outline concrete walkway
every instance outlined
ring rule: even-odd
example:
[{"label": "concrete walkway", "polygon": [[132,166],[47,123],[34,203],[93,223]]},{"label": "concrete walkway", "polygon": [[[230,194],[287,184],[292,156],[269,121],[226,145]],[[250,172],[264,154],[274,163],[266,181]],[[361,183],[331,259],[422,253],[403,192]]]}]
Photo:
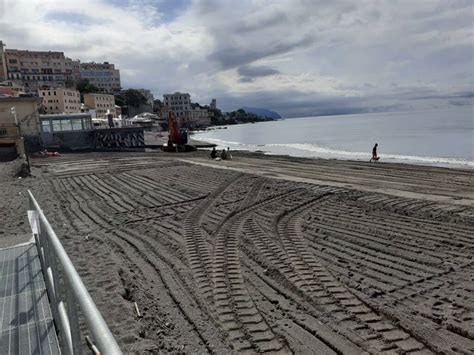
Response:
[{"label": "concrete walkway", "polygon": [[35,243],[29,243],[7,248],[0,249],[0,354],[60,354],[59,346],[53,322],[51,311],[37,249]]}]

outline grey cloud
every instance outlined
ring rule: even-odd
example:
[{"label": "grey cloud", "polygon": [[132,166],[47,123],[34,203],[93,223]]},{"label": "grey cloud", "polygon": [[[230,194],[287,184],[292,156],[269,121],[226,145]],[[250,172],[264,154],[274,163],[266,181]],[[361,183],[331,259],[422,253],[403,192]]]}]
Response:
[{"label": "grey cloud", "polygon": [[267,66],[243,66],[238,69],[238,73],[242,76],[266,76],[278,74],[280,73],[279,71],[271,67]]},{"label": "grey cloud", "polygon": [[[446,94],[437,94],[422,96],[416,96],[408,97],[405,99],[412,100],[423,100],[444,99],[465,99],[474,98],[474,91],[469,91],[465,92],[461,92]],[[415,93],[412,94],[416,95]]]},{"label": "grey cloud", "polygon": [[255,17],[249,20],[249,19],[243,21],[238,23],[235,27],[235,31],[242,33],[252,32],[260,30],[264,28],[267,28],[286,23],[288,20],[287,14],[280,12],[276,12],[262,18]]},{"label": "grey cloud", "polygon": [[308,46],[314,42],[314,38],[311,36],[307,36],[300,39],[294,40],[289,40],[285,42],[282,40],[272,43],[268,43],[258,47],[249,47],[241,46],[227,47],[220,48],[215,52],[210,55],[210,59],[216,61],[220,64],[221,69],[228,69],[252,63],[257,60],[279,54],[283,54],[289,52],[294,49]]}]

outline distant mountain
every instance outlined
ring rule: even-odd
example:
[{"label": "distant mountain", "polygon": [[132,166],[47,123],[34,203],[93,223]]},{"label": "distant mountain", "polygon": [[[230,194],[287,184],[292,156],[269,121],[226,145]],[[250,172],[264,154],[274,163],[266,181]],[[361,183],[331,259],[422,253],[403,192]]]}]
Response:
[{"label": "distant mountain", "polygon": [[264,117],[268,117],[274,119],[280,119],[282,118],[277,112],[268,110],[263,108],[244,107],[240,108],[246,111],[246,112],[253,113],[260,116]]}]

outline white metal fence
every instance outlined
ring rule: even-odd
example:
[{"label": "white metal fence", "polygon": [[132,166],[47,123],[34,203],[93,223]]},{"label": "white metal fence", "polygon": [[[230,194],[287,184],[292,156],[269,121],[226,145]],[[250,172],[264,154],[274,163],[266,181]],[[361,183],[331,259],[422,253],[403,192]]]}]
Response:
[{"label": "white metal fence", "polygon": [[100,354],[123,354],[97,308],[57,236],[31,192],[28,190],[30,208],[29,215],[44,276],[48,295],[51,305],[54,320],[60,341],[62,354],[82,354],[84,339],[81,335],[80,322],[80,315],[84,319],[91,337]]}]

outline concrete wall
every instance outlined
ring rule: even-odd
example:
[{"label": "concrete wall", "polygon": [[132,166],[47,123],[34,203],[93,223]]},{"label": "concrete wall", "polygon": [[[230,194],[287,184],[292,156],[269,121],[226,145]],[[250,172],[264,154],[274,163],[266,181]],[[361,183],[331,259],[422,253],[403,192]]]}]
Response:
[{"label": "concrete wall", "polygon": [[63,151],[88,150],[92,150],[92,141],[93,131],[89,130],[83,131],[70,131],[48,132],[44,132],[41,134],[43,146],[56,149]]},{"label": "concrete wall", "polygon": [[38,105],[39,99],[35,100],[34,99],[30,100],[27,99],[23,100],[20,98],[11,98],[11,100],[5,99],[0,100],[0,123],[15,124],[14,116],[10,113],[10,108],[14,106],[16,113],[18,122],[20,123],[22,135],[39,135],[39,122]]},{"label": "concrete wall", "polygon": [[144,134],[143,128],[129,127],[124,128],[102,129],[94,130],[93,145],[93,150],[135,150],[144,151],[145,147]]},{"label": "concrete wall", "polygon": [[18,154],[16,149],[15,144],[0,144],[0,162],[4,162],[11,161],[17,158]]},{"label": "concrete wall", "polygon": [[62,151],[93,150],[94,151],[144,151],[145,147],[143,128],[129,127],[124,128],[102,129],[78,131],[48,132],[42,133],[43,146]]}]

